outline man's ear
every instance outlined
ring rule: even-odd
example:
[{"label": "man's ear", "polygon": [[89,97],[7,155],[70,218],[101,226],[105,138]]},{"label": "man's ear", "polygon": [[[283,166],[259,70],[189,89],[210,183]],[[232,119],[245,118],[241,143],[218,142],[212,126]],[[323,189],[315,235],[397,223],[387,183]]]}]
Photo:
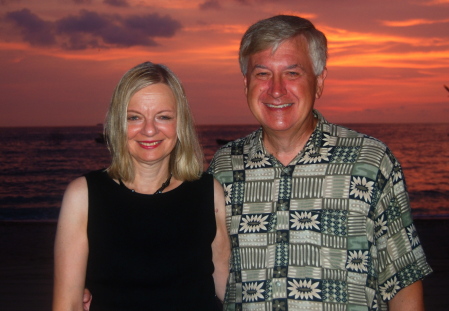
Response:
[{"label": "man's ear", "polygon": [[246,75],[243,75],[244,88],[245,94],[246,96],[248,93],[248,83],[247,85],[248,81]]},{"label": "man's ear", "polygon": [[324,80],[326,79],[327,75],[327,69],[325,66],[321,74],[316,77],[317,81],[316,86],[316,93],[315,95],[316,99],[320,98],[322,94],[324,87]]}]

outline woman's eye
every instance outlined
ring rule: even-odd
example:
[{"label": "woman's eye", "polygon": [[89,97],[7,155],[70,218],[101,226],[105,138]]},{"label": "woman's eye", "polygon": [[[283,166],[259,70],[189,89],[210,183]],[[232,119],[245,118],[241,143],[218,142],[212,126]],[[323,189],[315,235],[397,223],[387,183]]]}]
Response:
[{"label": "woman's eye", "polygon": [[135,121],[139,119],[138,116],[128,116],[127,119],[129,121]]},{"label": "woman's eye", "polygon": [[170,120],[174,118],[171,116],[165,115],[161,115],[163,116],[159,116],[159,119],[164,120]]}]

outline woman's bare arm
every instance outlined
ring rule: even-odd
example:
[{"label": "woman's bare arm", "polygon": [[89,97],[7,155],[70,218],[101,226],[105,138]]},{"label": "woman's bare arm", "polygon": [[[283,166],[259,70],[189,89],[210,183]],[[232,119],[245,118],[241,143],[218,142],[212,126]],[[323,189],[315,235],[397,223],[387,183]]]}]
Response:
[{"label": "woman's bare arm", "polygon": [[88,197],[87,182],[84,177],[80,177],[69,184],[64,195],[59,217],[55,242],[54,255],[55,264],[54,273],[53,311],[83,310],[83,292],[85,285],[85,280],[88,252],[87,227],[88,207]]}]

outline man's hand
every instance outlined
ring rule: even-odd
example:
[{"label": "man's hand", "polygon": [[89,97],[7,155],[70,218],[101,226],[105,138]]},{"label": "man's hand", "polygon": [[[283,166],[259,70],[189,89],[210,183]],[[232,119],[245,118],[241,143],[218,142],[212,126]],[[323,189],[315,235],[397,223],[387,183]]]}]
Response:
[{"label": "man's hand", "polygon": [[85,290],[84,288],[83,299],[83,310],[85,311],[89,311],[91,302],[92,300],[92,296],[89,290],[86,288]]}]

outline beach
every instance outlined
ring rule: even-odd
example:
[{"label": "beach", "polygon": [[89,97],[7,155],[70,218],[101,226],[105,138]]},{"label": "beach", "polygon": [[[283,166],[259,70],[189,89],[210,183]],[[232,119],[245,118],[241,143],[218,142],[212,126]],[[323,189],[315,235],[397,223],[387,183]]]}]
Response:
[{"label": "beach", "polygon": [[0,246],[1,250],[0,261],[0,310],[42,311],[47,311],[51,310],[51,306],[53,279],[53,246],[56,227],[56,222],[0,222]]},{"label": "beach", "polygon": [[[5,221],[0,223],[0,245],[1,249],[0,262],[0,309],[11,311],[32,311],[51,310],[53,275],[53,245],[56,226],[56,222],[52,221],[46,222],[29,222]],[[447,296],[449,273],[449,219],[415,219],[415,224],[429,262],[433,268],[434,272],[424,280],[426,311],[449,310],[449,304]]]}]

